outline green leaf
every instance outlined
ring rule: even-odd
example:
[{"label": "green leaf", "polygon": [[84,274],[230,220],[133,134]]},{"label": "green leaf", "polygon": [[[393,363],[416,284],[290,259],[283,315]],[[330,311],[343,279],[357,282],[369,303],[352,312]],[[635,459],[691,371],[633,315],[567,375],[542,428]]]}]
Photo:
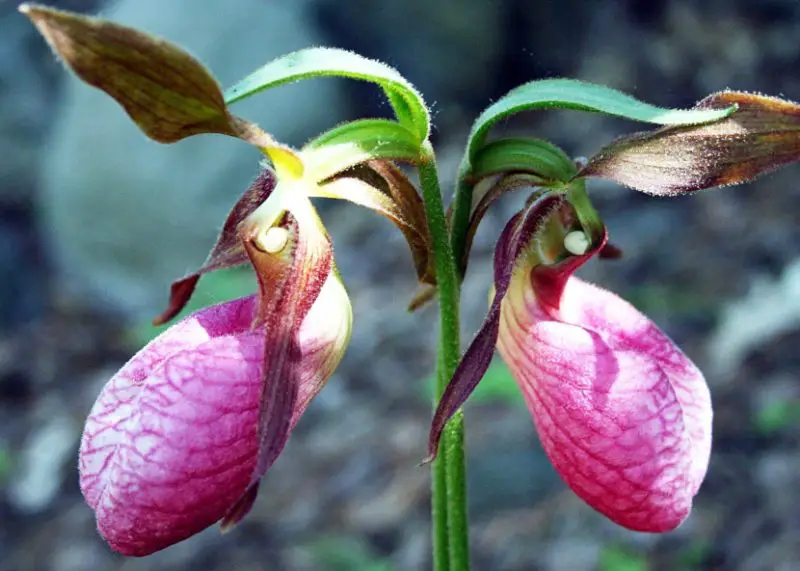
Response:
[{"label": "green leaf", "polygon": [[485,177],[497,174],[520,172],[533,174],[542,178],[542,183],[555,182],[569,182],[577,172],[575,164],[561,149],[545,140],[532,138],[505,138],[488,143],[482,147],[473,161],[471,174],[473,182]]},{"label": "green leaf", "polygon": [[307,144],[302,151],[304,165],[308,174],[318,182],[328,179],[348,169],[371,159],[401,160],[413,162],[418,159],[420,152],[420,144],[416,137],[407,127],[396,121],[384,119],[363,119],[340,125],[324,133]]},{"label": "green leaf", "polygon": [[349,51],[339,49],[318,47],[300,50],[280,57],[268,63],[225,91],[224,96],[226,104],[232,104],[265,89],[307,78],[330,76],[344,77],[372,82],[383,88],[399,122],[416,134],[418,142],[426,141],[430,128],[430,117],[421,95],[408,81],[393,68],[381,62],[368,59]]},{"label": "green leaf", "polygon": [[643,122],[661,125],[690,125],[711,122],[727,117],[735,110],[735,106],[724,109],[713,109],[673,110],[650,105],[612,88],[570,79],[549,79],[529,82],[514,89],[485,110],[473,125],[468,144],[467,159],[471,163],[484,144],[491,127],[499,121],[519,112],[543,109],[568,109],[595,112]]}]

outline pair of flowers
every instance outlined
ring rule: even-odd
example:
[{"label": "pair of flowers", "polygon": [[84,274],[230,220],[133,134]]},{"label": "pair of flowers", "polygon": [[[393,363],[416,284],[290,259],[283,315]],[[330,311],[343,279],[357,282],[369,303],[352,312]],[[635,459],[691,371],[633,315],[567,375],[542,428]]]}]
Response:
[{"label": "pair of flowers", "polygon": [[[277,183],[275,173],[267,168],[234,207],[204,268],[173,284],[170,307],[158,320],[167,321],[181,310],[202,273],[248,261],[258,275],[259,293],[201,310],[168,329],[134,356],[106,385],[88,417],[80,449],[80,484],[87,501],[96,513],[99,532],[114,549],[126,555],[146,555],[184,539],[219,521],[224,530],[244,518],[255,500],[260,480],[282,450],[296,422],[339,364],[350,336],[351,306],[334,264],[330,241],[302,187]],[[506,225],[495,252],[495,293],[487,319],[465,355],[438,408],[431,431],[430,454],[435,455],[440,431],[481,379],[496,346],[522,389],[547,454],[566,482],[587,503],[620,524],[635,530],[664,531],[676,527],[686,516],[705,473],[710,452],[711,408],[703,376],[654,324],[615,295],[571,276],[576,269],[606,246],[605,229],[588,236],[563,193],[542,192]]]},{"label": "pair of flowers", "polygon": [[[418,92],[392,68],[345,51],[315,48],[277,58],[224,93],[210,72],[179,47],[116,24],[36,6],[20,6],[80,79],[111,94],[149,137],[166,144],[197,134],[216,133],[238,138],[260,148],[273,161],[234,206],[204,267],[173,284],[169,306],[157,322],[172,320],[186,304],[203,272],[249,263],[259,279],[257,294],[202,310],[171,327],[132,358],[106,385],[88,417],[80,448],[80,485],[102,535],[117,552],[143,556],[180,541],[219,521],[225,530],[247,515],[256,498],[260,480],[284,448],[295,424],[338,366],[350,338],[351,305],[335,265],[330,240],[310,200],[315,196],[341,198],[373,209],[391,219],[407,237],[420,283],[437,285],[428,214],[414,186],[392,160],[415,162],[439,203],[438,182],[431,170],[430,116]],[[622,526],[641,531],[668,531],[684,521],[708,467],[712,414],[708,389],[699,370],[652,322],[619,297],[572,276],[589,258],[614,256],[605,227],[586,196],[585,178],[602,176],[660,197],[741,182],[798,159],[800,106],[784,100],[735,92],[714,93],[687,112],[656,108],[604,87],[559,79],[521,85],[487,108],[474,123],[459,176],[450,229],[453,244],[465,246],[459,269],[465,271],[471,238],[492,201],[509,189],[533,189],[529,202],[507,224],[495,248],[493,297],[486,320],[464,354],[434,414],[428,452],[435,457],[442,429],[478,384],[497,348],[521,388],[546,452],[565,482],[588,504]],[[337,126],[298,151],[282,145],[256,126],[232,114],[227,105],[267,88],[300,79],[330,74],[372,81],[382,87],[397,120],[364,119]],[[667,126],[612,142],[579,169],[555,146],[534,138],[487,139],[491,126],[517,112],[552,107],[594,111]]]}]

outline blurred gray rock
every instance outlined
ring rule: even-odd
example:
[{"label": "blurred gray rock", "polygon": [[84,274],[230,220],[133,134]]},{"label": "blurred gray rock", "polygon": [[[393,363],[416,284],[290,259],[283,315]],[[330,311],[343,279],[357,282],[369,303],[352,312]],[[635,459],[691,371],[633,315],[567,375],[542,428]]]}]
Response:
[{"label": "blurred gray rock", "polygon": [[[259,153],[238,140],[208,135],[166,146],[147,140],[113,100],[70,76],[60,107],[60,114],[45,153],[40,209],[47,240],[60,272],[60,289],[95,296],[96,300],[135,315],[156,310],[165,302],[169,283],[203,261],[230,206],[257,174]],[[230,85],[280,54],[321,43],[307,15],[307,1],[232,0],[214,8],[199,9],[191,0],[120,0],[105,13],[108,18],[159,35],[186,47],[215,73],[223,85]],[[297,144],[342,119],[344,105],[340,82],[319,79],[310,84],[285,86],[235,105],[235,113],[255,121],[284,141]]]},{"label": "blurred gray rock", "polygon": [[51,402],[48,412],[49,420],[45,421],[31,433],[22,451],[19,469],[11,473],[12,477],[8,490],[8,498],[11,504],[21,511],[29,513],[35,513],[47,508],[59,492],[64,472],[63,467],[73,457],[80,435],[80,429],[72,419],[63,413],[52,411],[58,409],[56,404]]},{"label": "blurred gray rock", "polygon": [[49,98],[46,83],[35,64],[36,57],[27,47],[35,31],[28,21],[17,12],[0,8],[0,28],[5,49],[0,51],[0,138],[0,202],[22,202],[30,189],[26,182],[30,172],[35,169],[41,132],[48,115]]}]

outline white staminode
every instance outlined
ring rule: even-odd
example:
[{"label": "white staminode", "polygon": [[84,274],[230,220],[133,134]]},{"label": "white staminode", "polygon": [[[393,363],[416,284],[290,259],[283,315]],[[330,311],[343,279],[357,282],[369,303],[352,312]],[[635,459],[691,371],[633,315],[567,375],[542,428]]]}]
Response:
[{"label": "white staminode", "polygon": [[590,243],[584,232],[580,231],[574,231],[567,234],[564,239],[564,246],[572,255],[582,255],[589,249]]},{"label": "white staminode", "polygon": [[289,239],[289,233],[285,228],[277,227],[271,227],[266,231],[259,234],[257,241],[262,250],[271,254],[276,254],[285,248]]}]

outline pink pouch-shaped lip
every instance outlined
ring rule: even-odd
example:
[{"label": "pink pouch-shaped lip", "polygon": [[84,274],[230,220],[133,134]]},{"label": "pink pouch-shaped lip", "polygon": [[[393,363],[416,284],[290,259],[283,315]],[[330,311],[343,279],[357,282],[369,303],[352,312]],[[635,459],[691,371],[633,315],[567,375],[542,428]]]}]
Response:
[{"label": "pink pouch-shaped lip", "polygon": [[[104,387],[87,420],[80,451],[80,485],[88,504],[95,510],[100,533],[115,550],[126,555],[146,555],[180,541],[219,521],[228,530],[245,516],[254,502],[262,472],[256,468],[259,452],[258,429],[263,420],[265,357],[268,348],[264,326],[254,324],[258,302],[254,295],[201,310],[173,326],[141,350]],[[352,319],[349,297],[338,277],[331,272],[298,328],[289,330],[290,369],[294,399],[290,403],[287,438],[314,396],[319,392],[335,370],[349,342]]]},{"label": "pink pouch-shaped lip", "polygon": [[542,309],[530,284],[523,290],[512,286],[504,303],[497,346],[523,392],[544,448],[562,478],[587,503],[623,527],[639,531],[662,532],[674,529],[686,518],[707,470],[710,452],[712,411],[709,392],[702,374],[680,350],[652,322],[625,301],[608,292],[571,276],[565,283],[557,312]]},{"label": "pink pouch-shaped lip", "polygon": [[88,504],[95,510],[99,531],[114,549],[126,555],[146,555],[186,538],[216,522],[243,493],[251,477],[257,451],[256,435],[264,341],[263,332],[250,331],[255,308],[255,295],[202,310],[175,325],[145,347],[107,383],[89,415],[80,447],[80,484]]}]

